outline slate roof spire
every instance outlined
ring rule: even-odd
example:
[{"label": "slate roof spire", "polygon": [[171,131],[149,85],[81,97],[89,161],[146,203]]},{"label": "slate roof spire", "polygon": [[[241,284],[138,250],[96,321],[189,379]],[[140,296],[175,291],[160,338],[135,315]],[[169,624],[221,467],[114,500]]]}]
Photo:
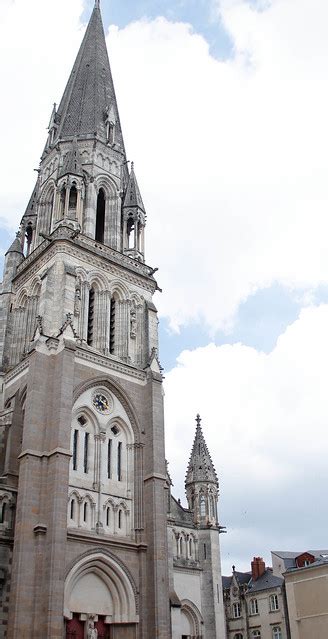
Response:
[{"label": "slate roof spire", "polygon": [[97,138],[106,143],[108,142],[108,132],[107,121],[109,112],[115,128],[115,133],[113,145],[125,155],[124,145],[112,76],[108,56],[104,30],[101,15],[99,1],[96,0],[92,14],[56,115],[56,122],[58,126],[56,136],[56,140],[79,138]]},{"label": "slate roof spire", "polygon": [[196,431],[187,471],[185,483],[186,487],[193,483],[202,482],[210,482],[218,486],[218,480],[214,466],[204,438],[201,426],[201,419],[199,414],[196,415]]}]

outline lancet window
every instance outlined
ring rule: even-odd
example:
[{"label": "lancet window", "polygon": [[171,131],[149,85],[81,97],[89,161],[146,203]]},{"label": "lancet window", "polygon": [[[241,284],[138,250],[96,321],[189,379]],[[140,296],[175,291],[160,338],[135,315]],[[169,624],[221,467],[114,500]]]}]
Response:
[{"label": "lancet window", "polygon": [[68,206],[69,210],[74,210],[75,212],[77,205],[77,194],[78,196],[77,189],[75,181],[70,188],[69,197],[69,202]]},{"label": "lancet window", "polygon": [[95,240],[101,243],[104,243],[105,223],[105,213],[106,203],[104,190],[101,187],[97,198],[96,221]]},{"label": "lancet window", "polygon": [[25,236],[26,242],[25,247],[26,245],[25,253],[26,258],[30,253],[31,251],[32,242],[33,238],[33,231],[32,224],[33,223],[29,222],[25,230]]},{"label": "lancet window", "polygon": [[66,186],[63,186],[60,193],[60,218],[63,218],[65,214],[66,196]]}]

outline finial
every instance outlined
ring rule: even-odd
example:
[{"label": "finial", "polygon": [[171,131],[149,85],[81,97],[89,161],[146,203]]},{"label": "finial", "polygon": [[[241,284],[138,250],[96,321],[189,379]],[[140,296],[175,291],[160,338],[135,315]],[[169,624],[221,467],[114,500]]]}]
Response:
[{"label": "finial", "polygon": [[233,565],[232,568],[233,572],[235,572],[235,565]]},{"label": "finial", "polygon": [[134,169],[134,161],[132,161],[131,164],[131,171],[135,170]]},{"label": "finial", "polygon": [[100,0],[95,0],[95,8],[101,9],[100,8]]},{"label": "finial", "polygon": [[201,424],[201,418],[199,414],[197,414],[196,419],[197,426],[201,427],[200,426]]}]

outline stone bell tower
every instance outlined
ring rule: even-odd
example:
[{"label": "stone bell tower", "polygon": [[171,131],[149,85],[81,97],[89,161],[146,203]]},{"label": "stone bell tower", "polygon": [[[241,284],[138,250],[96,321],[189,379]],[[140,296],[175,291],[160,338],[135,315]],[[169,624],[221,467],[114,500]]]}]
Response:
[{"label": "stone bell tower", "polygon": [[1,401],[0,426],[0,639],[64,639],[83,639],[96,628],[99,636],[130,639],[167,639],[170,635],[167,547],[162,377],[158,357],[157,314],[152,298],[157,288],[152,269],[145,263],[145,233],[146,213],[133,166],[129,171],[99,5],[97,1],[60,104],[52,109],[48,136],[42,156],[37,180],[16,239],[7,253],[1,295],[0,325]]}]

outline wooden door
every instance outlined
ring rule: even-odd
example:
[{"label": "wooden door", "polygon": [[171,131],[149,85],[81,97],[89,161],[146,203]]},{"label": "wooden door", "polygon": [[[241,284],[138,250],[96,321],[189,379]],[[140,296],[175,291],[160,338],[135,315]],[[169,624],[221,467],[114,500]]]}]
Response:
[{"label": "wooden door", "polygon": [[98,639],[111,639],[110,630],[110,626],[107,624],[105,624],[105,618],[101,616],[99,616],[98,620],[95,624],[95,626],[98,632]]},{"label": "wooden door", "polygon": [[66,622],[66,639],[84,639],[84,624],[85,622],[80,620],[78,614],[74,614],[72,619]]}]

